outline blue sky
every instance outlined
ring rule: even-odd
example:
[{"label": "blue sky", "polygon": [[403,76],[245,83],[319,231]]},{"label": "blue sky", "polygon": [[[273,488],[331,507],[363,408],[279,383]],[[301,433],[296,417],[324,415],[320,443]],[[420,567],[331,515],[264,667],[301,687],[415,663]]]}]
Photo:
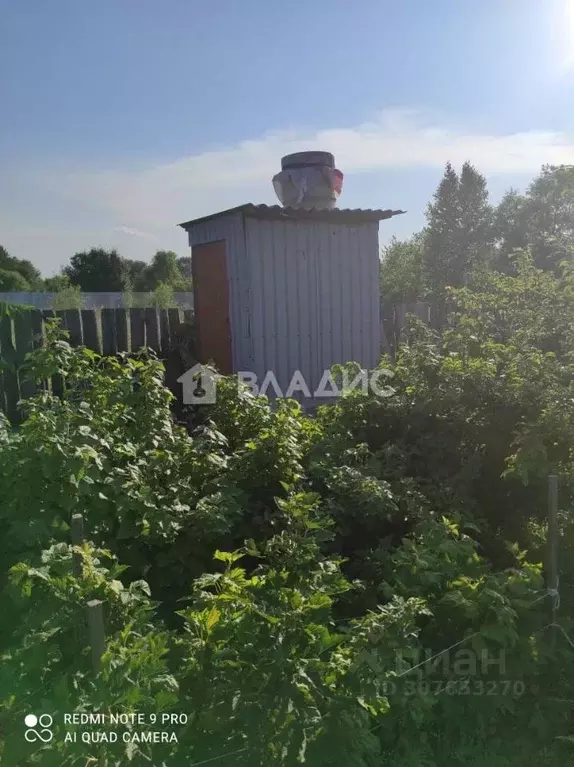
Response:
[{"label": "blue sky", "polygon": [[309,148],[331,150],[346,177],[340,207],[404,208],[409,214],[381,224],[381,242],[416,231],[424,223],[424,210],[448,159],[458,166],[468,158],[486,175],[494,202],[509,186],[525,187],[542,163],[574,163],[574,0],[357,0],[271,2],[263,0],[0,0],[0,242],[15,256],[31,259],[45,275],[57,272],[74,252],[98,245],[117,248],[124,256],[149,260],[159,247],[187,254],[186,236],[176,223],[245,202],[276,203],[270,180],[286,152]]}]

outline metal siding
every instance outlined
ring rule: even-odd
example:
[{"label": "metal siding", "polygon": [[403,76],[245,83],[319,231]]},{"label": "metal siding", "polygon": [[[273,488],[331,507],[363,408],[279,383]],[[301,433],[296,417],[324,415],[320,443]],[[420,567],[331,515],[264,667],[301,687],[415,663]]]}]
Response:
[{"label": "metal siding", "polygon": [[299,359],[293,361],[291,367],[300,370],[308,386],[311,387],[312,383],[310,379],[312,370],[311,347],[312,307],[310,303],[310,271],[309,267],[310,253],[310,225],[300,223],[297,227],[296,233],[297,243],[297,257],[295,266],[296,270],[298,291],[298,304],[296,309],[299,316],[300,338],[300,352]]},{"label": "metal siding", "polygon": [[331,239],[331,226],[323,223],[318,226],[319,251],[318,278],[320,291],[319,292],[320,298],[318,310],[319,314],[320,338],[320,344],[319,365],[321,374],[333,364],[333,346],[332,342],[333,334],[331,330],[332,324],[332,296],[331,291],[332,263],[330,243]]},{"label": "metal siding", "polygon": [[231,309],[233,320],[232,347],[234,351],[234,370],[250,370],[252,366],[252,356],[250,332],[250,319],[249,315],[250,299],[249,294],[250,272],[247,256],[243,217],[237,215],[229,225],[227,241],[230,275],[232,282],[230,290],[232,301]]},{"label": "metal siding", "polygon": [[330,365],[342,362],[338,331],[340,323],[339,311],[341,298],[340,293],[340,285],[338,265],[338,254],[335,246],[337,241],[337,231],[335,227],[329,225],[329,240],[327,245],[328,251],[328,271],[329,279],[324,284],[329,293],[329,306],[328,345]]},{"label": "metal siding", "polygon": [[368,331],[367,358],[365,364],[370,367],[374,367],[379,364],[382,354],[381,317],[380,294],[380,266],[378,230],[378,223],[363,226],[362,249],[362,259],[366,273],[367,288],[365,292],[367,297],[364,322],[365,331]]},{"label": "metal siding", "polygon": [[357,303],[360,308],[357,312],[358,324],[358,343],[360,351],[360,356],[359,361],[363,366],[367,365],[370,359],[369,346],[369,340],[371,332],[371,302],[369,298],[370,288],[366,280],[367,274],[367,265],[366,261],[368,257],[363,246],[363,233],[360,227],[356,231],[356,247],[357,251],[356,272],[356,299]]},{"label": "metal siding", "polygon": [[[267,221],[261,221],[258,229],[259,239],[259,246],[261,257],[263,302],[263,343],[265,371],[271,371],[277,377],[276,356],[280,355],[281,351],[276,349],[277,338],[275,316],[276,294],[276,272],[274,238],[275,240],[274,223]],[[269,392],[274,392],[272,387]]]},{"label": "metal siding", "polygon": [[327,358],[325,354],[325,344],[328,337],[328,325],[325,320],[327,292],[324,290],[325,274],[328,256],[325,247],[325,226],[321,223],[315,224],[316,250],[317,298],[316,316],[317,322],[317,369],[319,376],[317,383],[318,384],[321,378],[324,362]]},{"label": "metal siding", "polygon": [[352,237],[352,231],[350,227],[346,227],[344,234],[344,262],[343,266],[346,285],[346,291],[345,291],[347,302],[346,307],[348,319],[346,342],[348,346],[348,360],[359,362],[356,345],[355,330],[356,325],[355,316],[355,312],[361,309],[355,303],[353,292],[355,264],[357,254],[354,249],[354,241]]},{"label": "metal siding", "polygon": [[340,334],[333,339],[337,346],[337,355],[343,363],[348,360],[348,350],[345,341],[345,327],[348,322],[345,316],[345,295],[347,286],[345,284],[343,267],[344,263],[343,245],[341,235],[341,230],[338,230],[333,241],[334,254],[335,258],[334,265],[335,269],[336,289],[336,293],[338,304],[336,328],[335,332]]},{"label": "metal siding", "polygon": [[245,224],[246,238],[246,245],[251,274],[250,290],[251,303],[250,307],[251,317],[251,333],[253,349],[253,365],[252,370],[258,377],[260,384],[265,374],[264,329],[264,322],[263,307],[264,303],[263,284],[263,270],[262,257],[259,239],[259,226],[260,222],[254,219],[247,219]]},{"label": "metal siding", "polygon": [[297,242],[297,233],[298,225],[294,222],[286,222],[284,226],[286,277],[285,301],[284,303],[287,327],[285,363],[286,367],[293,366],[293,373],[300,367],[301,347],[301,325],[299,303],[299,288],[297,263],[298,259]]},{"label": "metal siding", "polygon": [[378,274],[378,231],[376,226],[366,225],[355,227],[327,226],[328,235],[320,224],[316,233],[320,260],[318,272],[319,298],[317,302],[320,322],[320,374],[333,364],[352,360],[370,368],[379,361],[379,337],[380,339],[378,308],[379,283]]},{"label": "metal siding", "polygon": [[339,232],[339,262],[342,300],[341,310],[342,320],[342,334],[341,338],[342,350],[342,354],[344,361],[351,361],[354,355],[354,350],[352,346],[352,305],[350,289],[349,268],[352,257],[350,250],[349,232],[348,227],[342,227]]},{"label": "metal siding", "polygon": [[234,244],[233,251],[236,255],[240,274],[240,296],[239,301],[241,312],[241,340],[238,346],[238,369],[252,370],[254,365],[253,356],[252,320],[251,313],[252,309],[251,286],[251,268],[247,245],[244,218],[239,226],[234,228]]},{"label": "metal siding", "polygon": [[[270,221],[247,219],[246,227],[248,251],[250,255],[252,282],[252,328],[254,343],[254,370],[261,384],[267,371],[272,371],[282,391],[286,392],[296,370],[300,370],[310,388],[318,383],[317,374],[319,370],[317,308],[317,240],[314,223]],[[270,387],[266,392],[272,396],[273,391]]]},{"label": "metal siding", "polygon": [[287,295],[287,273],[286,250],[287,244],[286,231],[287,225],[282,222],[275,224],[275,235],[273,239],[274,267],[275,278],[274,283],[274,318],[275,334],[274,338],[275,350],[275,366],[277,379],[284,382],[282,389],[285,394],[294,372],[288,370],[291,357],[288,352],[288,332],[289,302]]},{"label": "metal siding", "polygon": [[358,356],[357,361],[364,366],[367,358],[366,347],[369,330],[366,326],[365,315],[368,315],[369,303],[363,287],[362,281],[363,263],[365,255],[361,246],[361,231],[360,227],[355,227],[353,231],[353,245],[355,254],[355,259],[352,266],[353,272],[354,334],[358,350]]},{"label": "metal siding", "polygon": [[367,367],[376,366],[380,357],[379,255],[377,222],[349,225],[315,221],[275,221],[235,216],[206,222],[189,232],[191,244],[218,239],[227,239],[232,301],[234,368],[253,371],[261,384],[267,370],[273,370],[281,389],[285,392],[295,371],[300,370],[312,392],[324,372],[333,364],[354,360]]}]

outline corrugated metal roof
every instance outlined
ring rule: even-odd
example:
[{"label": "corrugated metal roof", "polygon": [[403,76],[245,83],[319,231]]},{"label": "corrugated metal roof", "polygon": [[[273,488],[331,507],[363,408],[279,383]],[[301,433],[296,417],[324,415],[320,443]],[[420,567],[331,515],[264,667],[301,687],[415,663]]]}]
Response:
[{"label": "corrugated metal roof", "polygon": [[403,214],[407,211],[387,209],[342,209],[336,208],[332,210],[301,209],[285,208],[279,205],[270,206],[262,204],[258,205],[249,203],[203,217],[179,224],[179,226],[187,230],[197,224],[216,218],[241,213],[249,217],[276,220],[311,220],[338,223],[356,224],[383,220],[398,215]]}]

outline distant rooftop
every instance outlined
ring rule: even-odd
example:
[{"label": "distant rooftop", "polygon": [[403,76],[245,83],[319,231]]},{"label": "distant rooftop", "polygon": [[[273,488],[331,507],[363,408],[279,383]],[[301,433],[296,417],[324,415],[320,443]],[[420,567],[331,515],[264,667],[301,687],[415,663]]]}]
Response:
[{"label": "distant rooftop", "polygon": [[286,208],[279,205],[270,206],[262,204],[258,205],[249,203],[179,224],[184,229],[188,230],[195,225],[217,218],[241,213],[248,217],[272,220],[309,220],[338,223],[346,223],[351,225],[384,220],[405,213],[405,211],[388,209],[340,209],[336,208],[331,210],[303,209]]}]

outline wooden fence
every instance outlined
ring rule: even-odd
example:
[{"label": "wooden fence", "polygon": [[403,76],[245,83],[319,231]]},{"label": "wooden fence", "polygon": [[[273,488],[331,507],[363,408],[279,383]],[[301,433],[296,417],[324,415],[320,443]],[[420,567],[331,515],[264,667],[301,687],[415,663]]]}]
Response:
[{"label": "wooden fence", "polygon": [[[36,384],[26,379],[20,370],[26,354],[42,345],[46,335],[46,322],[48,318],[61,317],[61,326],[69,332],[69,342],[73,347],[83,345],[100,354],[111,355],[121,352],[134,352],[145,346],[153,350],[164,360],[173,351],[174,343],[183,337],[182,328],[191,321],[193,314],[191,310],[170,309],[166,310],[146,309],[101,309],[103,310],[27,311],[19,312],[13,316],[0,316],[0,359],[3,363],[0,369],[0,410],[4,411],[12,422],[18,422],[20,418],[17,406],[18,399],[31,397],[36,392]],[[186,369],[184,365],[166,365],[166,385],[175,393],[178,389],[177,378]]]},{"label": "wooden fence", "polygon": [[393,356],[401,339],[405,325],[406,317],[407,314],[413,314],[428,325],[436,329],[441,327],[442,323],[438,314],[430,304],[421,302],[413,302],[386,306],[384,303],[381,314],[383,338],[383,346],[385,351]]},{"label": "wooden fence", "polygon": [[[193,338],[191,333],[182,333],[182,328],[192,320],[193,311],[177,309],[159,310],[150,309],[136,309],[66,310],[62,311],[42,310],[22,311],[11,317],[0,317],[0,376],[0,410],[5,412],[14,424],[21,420],[17,404],[18,400],[32,396],[36,390],[36,385],[21,374],[20,369],[26,354],[41,345],[46,335],[46,320],[52,317],[60,317],[62,327],[69,331],[69,341],[72,346],[84,345],[99,354],[112,355],[121,352],[134,352],[145,346],[154,350],[166,363],[166,385],[178,398],[181,394],[177,378],[195,362],[192,347],[182,351],[181,342]],[[401,336],[407,314],[412,313],[432,326],[436,325],[431,306],[422,303],[385,306],[382,313],[383,351],[393,356]],[[57,392],[59,384],[56,379],[52,388]],[[180,356],[173,354],[175,342]]]}]

